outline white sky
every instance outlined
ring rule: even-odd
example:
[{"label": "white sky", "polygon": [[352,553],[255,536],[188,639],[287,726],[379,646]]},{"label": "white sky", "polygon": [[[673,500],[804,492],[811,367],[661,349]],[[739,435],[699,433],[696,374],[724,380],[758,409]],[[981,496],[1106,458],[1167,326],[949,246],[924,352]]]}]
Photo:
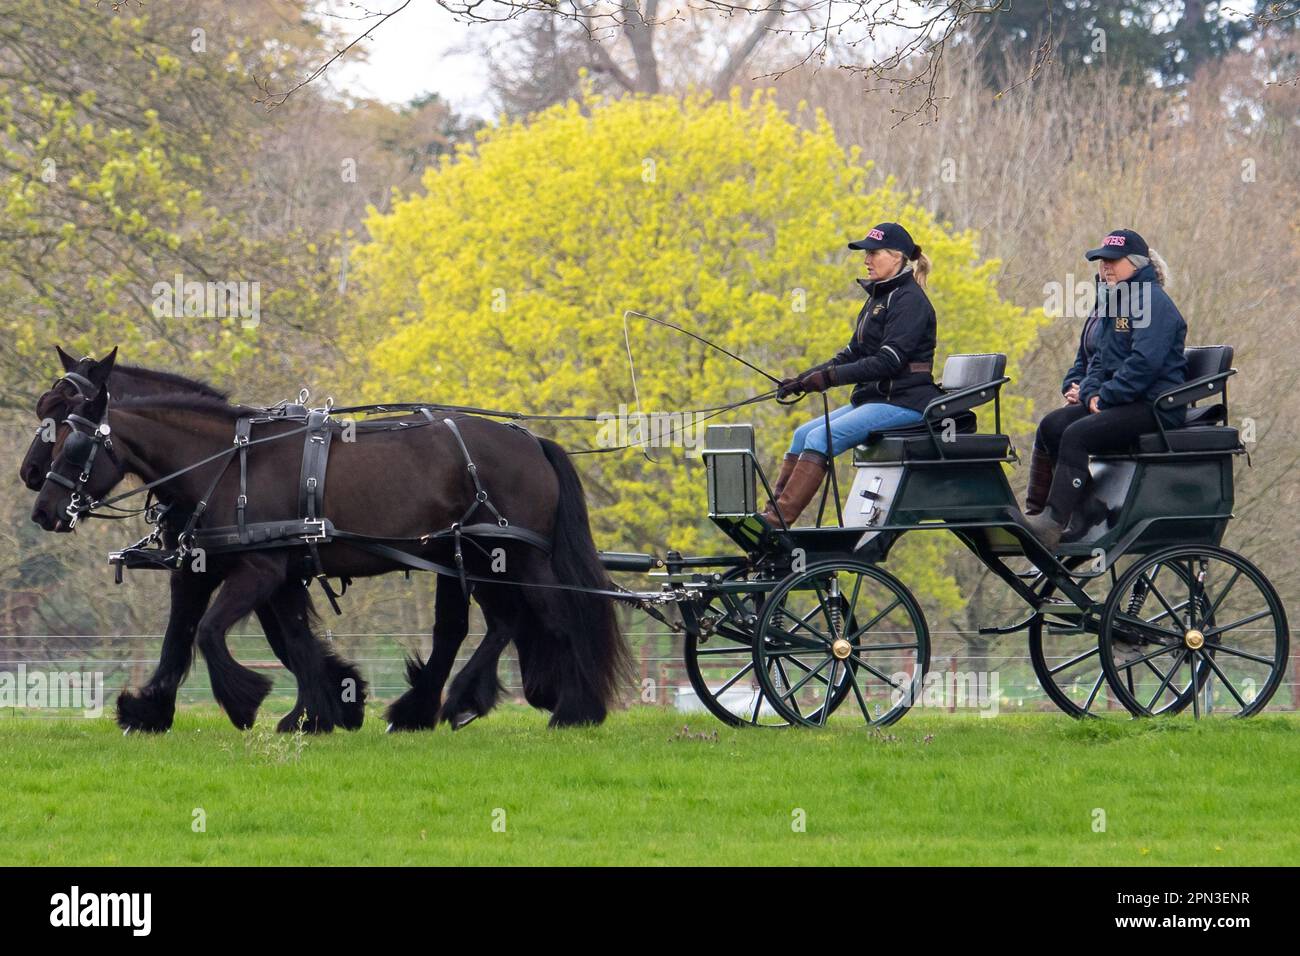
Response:
[{"label": "white sky", "polygon": [[[433,0],[412,0],[406,8],[375,29],[373,35],[358,45],[366,49],[369,58],[363,62],[347,57],[329,70],[331,86],[351,93],[393,103],[404,103],[425,93],[436,92],[458,112],[490,119],[495,115],[487,97],[487,72],[480,58],[452,52],[454,47],[464,46],[471,33],[479,37],[492,25],[459,23]],[[350,37],[364,31],[375,20],[333,20]],[[386,12],[401,6],[401,0],[367,0],[367,9]],[[329,5],[342,16],[356,16],[351,5],[337,0]]]}]

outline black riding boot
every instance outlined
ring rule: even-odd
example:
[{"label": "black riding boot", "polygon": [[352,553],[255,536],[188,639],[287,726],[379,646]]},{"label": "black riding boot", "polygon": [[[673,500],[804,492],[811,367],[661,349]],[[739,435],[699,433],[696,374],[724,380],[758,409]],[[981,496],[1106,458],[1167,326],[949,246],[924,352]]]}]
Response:
[{"label": "black riding boot", "polygon": [[1057,465],[1045,507],[1041,514],[1026,517],[1024,523],[1046,549],[1055,552],[1067,525],[1086,492],[1086,487],[1090,476],[1088,470]]},{"label": "black riding boot", "polygon": [[1054,462],[1049,454],[1035,444],[1032,451],[1029,472],[1028,484],[1023,512],[1026,515],[1035,515],[1042,512],[1051,487],[1054,466]]}]

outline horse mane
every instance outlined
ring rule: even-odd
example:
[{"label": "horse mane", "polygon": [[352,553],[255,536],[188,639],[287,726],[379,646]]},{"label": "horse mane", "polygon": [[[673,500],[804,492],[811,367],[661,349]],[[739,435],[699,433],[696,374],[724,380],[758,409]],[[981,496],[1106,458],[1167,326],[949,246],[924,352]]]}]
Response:
[{"label": "horse mane", "polygon": [[228,401],[229,393],[204,382],[175,373],[136,365],[120,364],[114,367],[114,372],[144,381],[148,381],[181,392],[186,392],[200,396],[217,399],[223,402]]},{"label": "horse mane", "polygon": [[188,411],[209,414],[232,421],[244,416],[254,414],[258,411],[248,406],[227,403],[226,399],[213,394],[199,394],[173,393],[161,395],[137,397],[124,399],[115,403],[116,408],[123,411],[132,410],[146,411],[153,410],[165,410]]}]

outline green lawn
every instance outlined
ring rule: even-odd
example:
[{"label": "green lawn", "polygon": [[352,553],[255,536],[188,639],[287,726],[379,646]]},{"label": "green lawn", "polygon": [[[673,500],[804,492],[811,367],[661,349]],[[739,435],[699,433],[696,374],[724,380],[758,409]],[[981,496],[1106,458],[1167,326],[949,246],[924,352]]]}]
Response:
[{"label": "green lawn", "polygon": [[[851,723],[823,731],[735,731],[703,716],[692,716],[685,736],[682,716],[649,707],[620,713],[595,730],[552,732],[541,714],[507,707],[455,734],[386,735],[376,710],[362,732],[314,738],[282,737],[260,728],[243,736],[210,709],[185,709],[168,735],[123,737],[109,720],[0,718],[0,763],[4,794],[0,822],[0,864],[114,865],[119,864],[1089,864],[1294,864],[1300,861],[1300,717],[1280,714],[1246,721],[1076,721],[1047,715],[997,717],[910,715],[894,728],[871,735]],[[202,809],[207,831],[194,833],[195,809]],[[1105,832],[1093,830],[1103,811]]]}]

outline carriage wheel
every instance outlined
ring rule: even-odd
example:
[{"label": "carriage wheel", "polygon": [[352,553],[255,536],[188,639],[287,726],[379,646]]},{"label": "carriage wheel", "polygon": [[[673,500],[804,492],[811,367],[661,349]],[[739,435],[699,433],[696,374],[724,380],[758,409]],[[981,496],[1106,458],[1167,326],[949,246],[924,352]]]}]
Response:
[{"label": "carriage wheel", "polygon": [[836,560],[815,565],[787,577],[765,600],[753,652],[755,668],[769,704],[790,723],[824,726],[837,703],[833,696],[828,702],[826,689],[847,680],[851,698],[845,710],[872,727],[885,726],[899,719],[918,697],[930,655],[928,627],[917,602],[904,585],[886,571],[864,562]]},{"label": "carriage wheel", "polygon": [[[1110,688],[1101,660],[1100,644],[1095,632],[1082,626],[1078,612],[1068,614],[1054,613],[1049,606],[1033,618],[1028,629],[1030,659],[1040,686],[1056,706],[1073,718],[1104,717],[1110,712],[1128,719],[1131,715],[1126,706],[1112,712],[1109,707],[1119,699]],[[1175,690],[1158,703],[1158,713],[1176,713],[1191,704],[1190,674],[1184,680],[1172,683]],[[1075,581],[1085,590],[1101,582],[1117,583],[1117,576],[1113,568],[1109,577],[1098,577]],[[1136,581],[1129,593],[1128,606],[1138,608],[1146,586]],[[1203,685],[1211,672],[1208,664],[1201,664],[1198,675],[1198,686]],[[1056,590],[1053,584],[1047,582],[1042,593],[1043,597],[1050,597]],[[1180,566],[1173,571],[1185,584],[1188,580],[1186,571]]]},{"label": "carriage wheel", "polygon": [[[1123,574],[1103,609],[1100,631],[1101,656],[1107,679],[1122,703],[1137,717],[1158,713],[1180,685],[1190,688],[1193,672],[1207,671],[1194,694],[1190,694],[1193,716],[1250,716],[1262,710],[1277,689],[1287,662],[1289,638],[1285,613],[1276,591],[1260,571],[1235,552],[1212,546],[1175,546],[1140,559]],[[1135,587],[1141,595],[1140,603],[1133,595]]]},{"label": "carriage wheel", "polygon": [[[790,722],[772,707],[764,695],[754,669],[753,636],[763,597],[761,592],[747,593],[721,593],[713,596],[705,613],[717,616],[718,622],[706,638],[690,633],[685,634],[684,657],[688,678],[698,698],[708,711],[729,726],[788,727]],[[832,701],[832,710],[840,704],[851,690],[845,673],[840,679]],[[744,575],[745,569],[734,569],[723,576],[724,582]],[[774,666],[776,680],[780,680],[785,667]]]}]

